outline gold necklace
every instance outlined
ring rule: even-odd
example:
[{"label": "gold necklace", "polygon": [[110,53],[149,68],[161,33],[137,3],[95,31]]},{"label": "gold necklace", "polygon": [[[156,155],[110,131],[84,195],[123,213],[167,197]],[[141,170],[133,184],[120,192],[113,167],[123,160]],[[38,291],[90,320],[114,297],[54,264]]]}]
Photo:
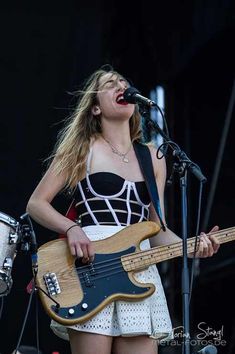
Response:
[{"label": "gold necklace", "polygon": [[126,155],[128,154],[131,149],[132,145],[132,141],[126,153],[122,153],[119,151],[118,150],[110,141],[103,137],[103,138],[109,145],[110,146],[113,153],[118,155],[118,156],[122,157],[122,161],[126,163],[130,162],[129,161],[129,160]]}]

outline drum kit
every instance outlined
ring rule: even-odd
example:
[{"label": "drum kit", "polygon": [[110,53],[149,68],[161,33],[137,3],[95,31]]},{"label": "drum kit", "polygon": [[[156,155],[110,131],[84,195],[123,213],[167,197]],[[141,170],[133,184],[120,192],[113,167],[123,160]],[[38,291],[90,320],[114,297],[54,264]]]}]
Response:
[{"label": "drum kit", "polygon": [[35,236],[33,231],[31,222],[27,213],[20,217],[21,221],[19,222],[10,216],[0,211],[0,297],[8,295],[11,289],[13,282],[11,273],[15,257],[19,251],[31,252],[32,248],[35,249]]}]

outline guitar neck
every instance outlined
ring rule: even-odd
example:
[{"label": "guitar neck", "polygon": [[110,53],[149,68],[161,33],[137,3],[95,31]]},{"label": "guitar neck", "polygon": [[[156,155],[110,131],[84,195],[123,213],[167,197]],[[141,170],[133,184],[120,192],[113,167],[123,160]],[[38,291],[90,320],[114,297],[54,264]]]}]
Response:
[{"label": "guitar neck", "polygon": [[[155,247],[148,250],[140,251],[133,253],[128,255],[122,256],[122,265],[126,271],[135,271],[143,269],[151,265],[159,263],[166,260],[171,259],[182,256],[183,250],[182,241],[181,241],[167,245]],[[221,230],[217,232],[212,232],[217,238],[220,244],[221,244],[235,240],[235,226],[227,229]],[[188,254],[194,252],[195,247],[195,243],[196,237],[192,237],[187,240],[187,250]],[[198,240],[197,245],[199,241],[199,236],[197,239]]]}]

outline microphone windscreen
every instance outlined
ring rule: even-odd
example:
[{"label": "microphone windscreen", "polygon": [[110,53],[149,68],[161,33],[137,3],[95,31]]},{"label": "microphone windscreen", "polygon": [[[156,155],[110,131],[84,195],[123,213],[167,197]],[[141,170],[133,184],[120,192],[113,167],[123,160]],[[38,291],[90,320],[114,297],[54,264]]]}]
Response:
[{"label": "microphone windscreen", "polygon": [[125,101],[129,103],[136,103],[135,94],[140,94],[140,92],[134,87],[129,87],[129,88],[125,90],[123,96]]}]

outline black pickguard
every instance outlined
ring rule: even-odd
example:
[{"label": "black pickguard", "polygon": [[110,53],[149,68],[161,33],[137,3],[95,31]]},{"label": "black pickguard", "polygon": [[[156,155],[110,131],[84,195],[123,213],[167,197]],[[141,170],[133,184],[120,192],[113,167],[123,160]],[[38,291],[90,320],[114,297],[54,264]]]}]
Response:
[{"label": "black pickguard", "polygon": [[63,307],[57,308],[53,304],[52,308],[55,313],[62,318],[73,319],[79,318],[93,310],[105,300],[105,299],[114,294],[142,294],[148,291],[149,287],[139,287],[132,283],[129,278],[127,272],[123,269],[121,261],[121,256],[135,252],[135,247],[130,247],[130,248],[120,252],[109,254],[96,254],[94,262],[91,264],[85,265],[77,260],[76,260],[75,264],[77,272],[83,291],[84,297],[80,303],[72,307]]}]

